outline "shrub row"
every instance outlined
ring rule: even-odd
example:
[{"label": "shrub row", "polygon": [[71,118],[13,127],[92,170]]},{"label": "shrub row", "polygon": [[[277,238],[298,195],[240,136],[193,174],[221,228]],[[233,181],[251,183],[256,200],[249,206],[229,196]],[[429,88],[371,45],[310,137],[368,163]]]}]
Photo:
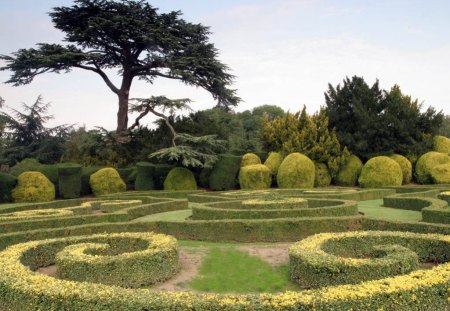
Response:
[{"label": "shrub row", "polygon": [[419,262],[445,263],[450,261],[450,239],[444,235],[373,231],[366,232],[330,233],[319,234],[307,238],[291,246],[289,250],[291,279],[304,287],[319,287],[343,284],[352,284],[409,273],[417,269]]}]

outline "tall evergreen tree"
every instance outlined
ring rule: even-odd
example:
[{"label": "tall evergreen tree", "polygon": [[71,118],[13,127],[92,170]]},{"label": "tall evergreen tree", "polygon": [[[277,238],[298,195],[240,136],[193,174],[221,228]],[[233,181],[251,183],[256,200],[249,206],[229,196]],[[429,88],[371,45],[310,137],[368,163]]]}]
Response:
[{"label": "tall evergreen tree", "polygon": [[[228,67],[218,60],[218,51],[209,40],[209,28],[202,25],[190,23],[181,18],[181,12],[160,13],[144,0],[76,0],[72,7],[57,7],[50,13],[54,26],[66,34],[65,40],[68,45],[40,43],[37,48],[21,49],[13,53],[13,56],[1,55],[0,59],[6,60],[6,65],[0,69],[12,71],[12,75],[7,82],[15,86],[31,83],[37,75],[48,72],[68,72],[75,68],[93,72],[100,76],[109,88],[118,98],[117,131],[120,135],[128,126],[129,95],[133,80],[138,79],[151,83],[158,77],[179,80],[186,84],[203,88],[211,93],[220,106],[235,106],[240,100],[229,87],[234,77],[228,73]],[[115,85],[104,70],[116,67],[122,78],[120,85]]]}]

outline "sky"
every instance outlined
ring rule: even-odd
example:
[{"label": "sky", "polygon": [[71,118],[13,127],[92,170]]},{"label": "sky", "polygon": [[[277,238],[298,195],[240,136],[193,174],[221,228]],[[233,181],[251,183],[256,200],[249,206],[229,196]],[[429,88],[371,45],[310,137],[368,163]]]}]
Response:
[{"label": "sky", "polygon": [[[299,111],[305,104],[309,113],[317,111],[324,103],[324,93],[330,84],[336,87],[345,77],[362,76],[370,86],[378,79],[382,88],[389,89],[395,84],[400,85],[402,91],[423,103],[424,108],[431,107],[450,115],[450,94],[448,87],[450,80],[450,1],[444,0],[415,1],[411,0],[232,0],[220,1],[194,0],[148,0],[150,4],[164,12],[180,10],[187,21],[207,25],[211,30],[210,40],[220,52],[219,59],[231,68],[231,73],[236,76],[233,86],[243,100],[235,111],[249,110],[264,104],[277,105],[292,112]],[[0,72],[0,95],[9,107],[20,109],[22,103],[32,104],[41,94],[45,102],[51,102],[50,112],[55,118],[48,125],[69,124],[91,128],[98,126],[113,130],[116,126],[117,98],[96,74],[81,70],[74,70],[67,74],[45,74],[38,76],[30,85],[15,87],[4,83],[12,73],[5,71]],[[54,28],[47,13],[55,6],[70,6],[74,3],[69,0],[0,0],[0,54],[8,55],[21,48],[32,48],[37,42],[61,43],[65,35]],[[193,100],[192,109],[199,110],[211,108],[216,104],[210,94],[202,89],[186,86],[177,81],[158,79],[153,85],[135,80],[130,97],[146,97],[164,95],[170,98],[189,98]],[[108,72],[115,81],[119,81],[116,71]],[[153,121],[147,116],[143,123]]]}]

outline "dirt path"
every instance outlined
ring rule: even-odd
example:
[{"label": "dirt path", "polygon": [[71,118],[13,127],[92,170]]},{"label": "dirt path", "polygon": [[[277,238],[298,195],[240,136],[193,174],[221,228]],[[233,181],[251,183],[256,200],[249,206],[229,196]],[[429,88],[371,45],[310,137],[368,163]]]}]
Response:
[{"label": "dirt path", "polygon": [[280,266],[278,265],[288,264],[289,262],[288,248],[293,244],[291,243],[276,243],[278,244],[268,245],[240,246],[235,249],[240,251],[245,252],[252,256],[258,257],[263,260],[274,266]]}]

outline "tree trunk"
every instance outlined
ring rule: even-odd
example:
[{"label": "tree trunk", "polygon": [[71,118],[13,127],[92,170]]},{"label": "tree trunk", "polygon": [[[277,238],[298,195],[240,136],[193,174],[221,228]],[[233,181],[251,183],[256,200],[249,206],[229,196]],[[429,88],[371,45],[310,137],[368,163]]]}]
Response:
[{"label": "tree trunk", "polygon": [[127,130],[128,124],[128,107],[129,93],[127,92],[120,92],[118,95],[119,103],[118,101],[119,107],[117,115],[117,127],[116,131],[119,136],[126,130]]}]

